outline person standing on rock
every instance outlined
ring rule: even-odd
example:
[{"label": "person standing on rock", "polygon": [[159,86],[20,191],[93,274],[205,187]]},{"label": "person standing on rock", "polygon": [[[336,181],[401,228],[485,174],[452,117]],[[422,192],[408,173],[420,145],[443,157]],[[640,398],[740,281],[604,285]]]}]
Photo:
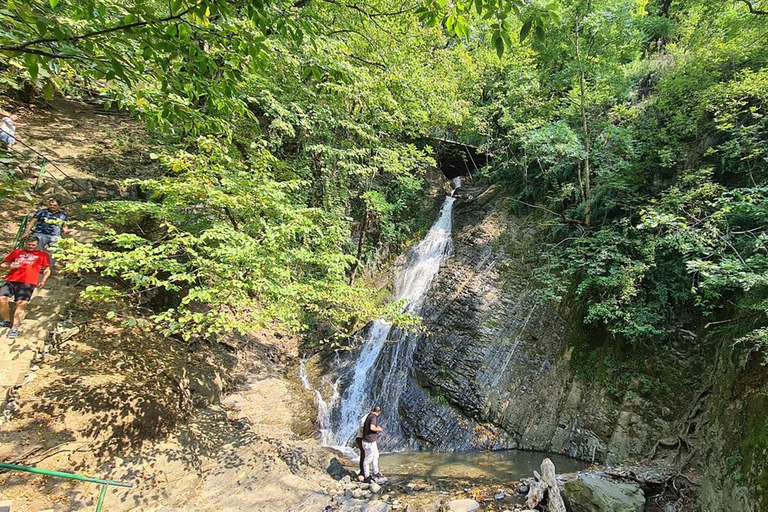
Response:
[{"label": "person standing on rock", "polygon": [[364,478],[364,467],[365,451],[362,444],[363,440],[364,430],[364,425],[369,413],[365,413],[360,419],[359,424],[358,434],[355,439],[356,446],[358,447],[360,453],[359,458],[359,471],[358,478]]},{"label": "person standing on rock", "polygon": [[[11,251],[0,264],[0,267],[10,266],[10,271],[0,289],[0,327],[10,327],[7,338],[16,338],[19,334],[20,326],[24,319],[27,307],[36,288],[42,288],[50,275],[50,259],[47,253],[38,249],[39,239],[33,235],[25,239],[24,248]],[[10,300],[13,296],[16,306],[13,321],[10,321]],[[42,277],[39,273],[43,270]]]},{"label": "person standing on rock", "polygon": [[[363,464],[364,480],[365,483],[371,483],[373,478],[384,478],[380,472],[378,464],[379,460],[379,453],[377,445],[378,434],[384,430],[378,424],[378,419],[381,413],[380,406],[374,406],[366,418],[363,425],[362,448],[365,452],[365,456]],[[371,465],[372,467],[373,475],[371,475]]]},{"label": "person standing on rock", "polygon": [[[52,248],[62,236],[68,234],[68,229],[66,223],[68,216],[61,208],[59,200],[51,196],[47,201],[47,207],[40,210],[35,213],[32,221],[25,230],[24,236],[29,236],[32,232],[39,240],[39,250],[46,251],[50,254]],[[51,269],[56,261],[51,256]]]}]

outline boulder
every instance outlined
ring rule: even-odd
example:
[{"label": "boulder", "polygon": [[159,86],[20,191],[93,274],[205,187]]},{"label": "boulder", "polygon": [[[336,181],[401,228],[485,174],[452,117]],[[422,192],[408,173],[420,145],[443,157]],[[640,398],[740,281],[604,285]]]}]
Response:
[{"label": "boulder", "polygon": [[565,483],[563,496],[569,512],[642,512],[645,505],[645,497],[643,491],[638,485],[630,483],[618,483],[594,476],[583,475],[576,479]]}]

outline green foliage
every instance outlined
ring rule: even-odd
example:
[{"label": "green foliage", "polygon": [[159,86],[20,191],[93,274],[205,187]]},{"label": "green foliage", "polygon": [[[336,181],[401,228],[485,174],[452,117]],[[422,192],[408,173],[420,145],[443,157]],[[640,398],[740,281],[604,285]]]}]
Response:
[{"label": "green foliage", "polygon": [[492,177],[508,185],[523,203],[536,204],[554,214],[549,232],[552,242],[536,275],[546,285],[545,298],[568,298],[576,303],[586,325],[606,332],[615,340],[649,347],[669,339],[682,326],[697,331],[714,315],[722,315],[734,305],[754,320],[757,329],[741,341],[764,345],[768,298],[765,237],[768,175],[766,109],[766,26],[741,5],[721,6],[692,0],[672,7],[669,13],[658,13],[645,3],[560,1],[557,21],[549,25],[546,43],[532,41],[493,78],[492,102],[486,107],[495,120],[491,150],[503,156]]},{"label": "green foliage", "polygon": [[343,220],[321,209],[306,206],[291,196],[307,184],[301,180],[275,181],[270,173],[279,162],[266,150],[253,156],[245,168],[212,138],[200,138],[195,152],[181,151],[161,159],[168,170],[166,177],[141,181],[137,184],[152,194],[152,202],[121,201],[96,203],[90,210],[106,220],[96,227],[102,234],[95,246],[66,239],[62,257],[70,272],[98,272],[107,277],[118,278],[128,286],[128,293],[121,293],[113,286],[90,286],[85,293],[86,298],[108,300],[160,291],[172,296],[172,306],[157,313],[154,319],[167,334],[210,336],[232,330],[244,332],[276,322],[298,331],[307,328],[307,322],[321,319],[337,327],[350,326],[357,315],[370,318],[383,313],[405,325],[412,325],[412,320],[399,314],[400,303],[381,311],[371,299],[375,291],[347,284],[346,272],[353,258],[338,249],[346,244],[347,230]]}]

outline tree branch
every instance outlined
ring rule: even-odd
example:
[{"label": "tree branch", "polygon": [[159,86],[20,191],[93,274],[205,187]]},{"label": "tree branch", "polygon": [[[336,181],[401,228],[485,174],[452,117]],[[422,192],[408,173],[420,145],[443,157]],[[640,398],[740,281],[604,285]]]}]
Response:
[{"label": "tree branch", "polygon": [[367,60],[352,54],[347,54],[347,56],[353,59],[368,65],[376,67],[382,70],[383,71],[387,71],[388,68],[383,64],[381,63],[370,61]]},{"label": "tree branch", "polygon": [[[27,50],[28,47],[39,44],[43,44],[74,41],[95,37],[114,32],[122,31],[140,27],[155,25],[182,18],[182,17],[190,12],[196,6],[192,6],[176,14],[155,20],[139,21],[129,24],[112,27],[91,32],[84,34],[65,37],[60,39],[56,38],[43,38],[30,41],[17,45],[0,45],[0,51],[8,51],[22,53],[36,53],[31,51]],[[62,56],[57,56],[57,58],[67,58]]]},{"label": "tree branch", "polygon": [[757,9],[753,6],[752,2],[748,0],[734,0],[734,2],[742,2],[747,5],[750,13],[756,15],[768,15],[768,11],[761,10]]},{"label": "tree branch", "polygon": [[568,217],[563,213],[559,213],[542,206],[528,203],[517,199],[513,199],[514,201],[529,207],[543,210],[553,215],[560,217],[565,223],[577,226],[582,229],[584,229],[584,222],[580,221],[576,219],[572,219]]}]

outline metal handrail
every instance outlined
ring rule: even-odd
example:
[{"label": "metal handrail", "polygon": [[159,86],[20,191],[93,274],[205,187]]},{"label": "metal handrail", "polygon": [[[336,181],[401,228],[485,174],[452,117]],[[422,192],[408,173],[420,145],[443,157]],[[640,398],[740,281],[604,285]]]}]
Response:
[{"label": "metal handrail", "polygon": [[130,488],[135,486],[132,484],[125,483],[73,474],[64,472],[54,471],[31,467],[28,467],[14,464],[0,463],[0,469],[21,471],[26,472],[51,476],[59,477],[100,484],[101,486],[100,496],[97,503],[96,512],[100,512],[105,498],[108,486],[114,486]]},{"label": "metal handrail", "polygon": [[13,249],[20,248],[21,240],[23,234],[27,225],[30,217],[25,215],[22,221],[19,226],[18,230],[15,236],[13,244]]},{"label": "metal handrail", "polygon": [[63,171],[56,163],[34,148],[24,142],[14,135],[14,138],[17,143],[25,147],[43,159],[42,166],[40,172],[41,177],[45,173],[51,176],[58,185],[77,202],[82,202],[67,189],[62,184],[55,175],[45,168],[46,164],[49,163],[68,180],[81,190],[90,196],[90,200],[92,201],[96,199],[92,191],[90,191],[84,187],[76,180]]}]

